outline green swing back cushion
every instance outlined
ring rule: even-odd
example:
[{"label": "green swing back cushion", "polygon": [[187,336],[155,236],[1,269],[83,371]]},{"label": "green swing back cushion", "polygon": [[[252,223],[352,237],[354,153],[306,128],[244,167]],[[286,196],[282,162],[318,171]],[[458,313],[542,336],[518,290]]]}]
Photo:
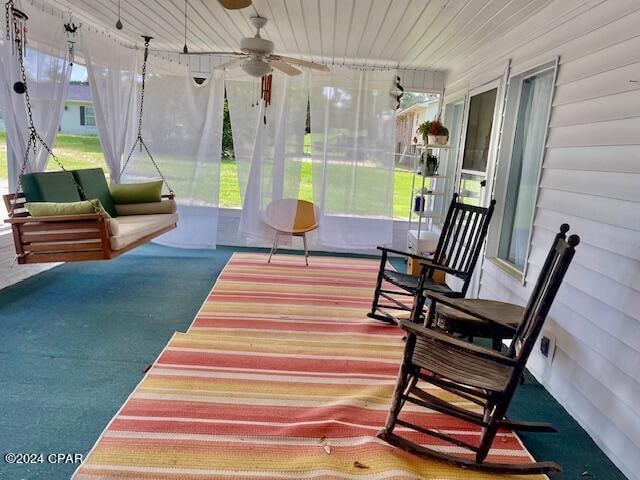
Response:
[{"label": "green swing back cushion", "polygon": [[162,191],[163,181],[161,180],[148,182],[129,184],[111,184],[111,194],[116,204],[132,204],[158,202],[162,201]]},{"label": "green swing back cushion", "polygon": [[103,170],[98,167],[93,169],[84,169],[74,170],[73,174],[76,180],[83,190],[85,195],[85,200],[98,199],[107,213],[113,217],[117,216],[114,200],[110,192]]},{"label": "green swing back cushion", "polygon": [[27,202],[76,202],[82,200],[73,180],[72,172],[56,171],[54,172],[43,172],[24,174],[21,178],[23,191]]}]

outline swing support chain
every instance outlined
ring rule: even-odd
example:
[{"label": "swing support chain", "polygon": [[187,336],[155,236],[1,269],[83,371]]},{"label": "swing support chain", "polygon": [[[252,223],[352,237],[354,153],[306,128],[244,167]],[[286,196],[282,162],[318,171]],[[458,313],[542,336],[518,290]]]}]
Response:
[{"label": "swing support chain", "polygon": [[144,54],[141,72],[141,84],[140,101],[138,115],[138,126],[137,137],[131,148],[123,166],[120,172],[119,181],[124,173],[132,157],[136,147],[139,146],[141,152],[144,150],[151,161],[161,179],[168,189],[171,196],[173,196],[174,192],[156,162],[145,143],[142,134],[143,119],[145,92],[146,80],[147,63],[149,52],[149,45],[153,37],[143,35],[144,43]]},{"label": "swing support chain", "polygon": [[[26,172],[28,164],[30,152],[33,148],[34,156],[37,155],[37,147],[39,143],[62,171],[68,172],[62,163],[38,132],[34,124],[33,115],[27,79],[26,71],[22,55],[18,55],[18,60],[20,68],[21,78],[25,88],[24,94],[27,114],[29,125],[28,124],[29,136],[25,148],[23,160],[18,177],[16,189],[16,195],[22,191],[22,177]],[[87,200],[86,194],[83,188],[71,173],[70,176],[72,180],[82,197]],[[12,203],[9,213],[9,217],[12,218],[17,204],[16,197]],[[96,202],[93,206],[96,214],[102,214],[103,212]]]}]

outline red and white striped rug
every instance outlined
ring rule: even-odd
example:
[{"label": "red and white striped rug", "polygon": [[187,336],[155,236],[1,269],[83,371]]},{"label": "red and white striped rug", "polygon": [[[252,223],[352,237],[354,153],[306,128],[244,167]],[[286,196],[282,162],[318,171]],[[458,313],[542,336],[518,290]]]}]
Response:
[{"label": "red and white striped rug", "polygon": [[[176,333],[132,395],[108,426],[73,479],[77,480],[114,479],[166,480],[335,479],[405,480],[412,479],[486,479],[499,477],[456,468],[434,461],[425,461],[390,446],[375,437],[384,424],[403,347],[401,329],[366,318],[375,284],[378,262],[367,259],[312,257],[308,268],[299,256],[277,255],[269,265],[264,254],[235,254],[218,280],[187,333]],[[466,439],[480,436],[477,428],[437,413],[405,407],[407,420],[451,432]],[[530,462],[531,457],[514,434],[501,432],[489,457],[493,461]],[[444,450],[463,451],[434,439],[428,440],[398,428],[399,434]],[[443,398],[452,398],[445,391],[431,389]]]}]

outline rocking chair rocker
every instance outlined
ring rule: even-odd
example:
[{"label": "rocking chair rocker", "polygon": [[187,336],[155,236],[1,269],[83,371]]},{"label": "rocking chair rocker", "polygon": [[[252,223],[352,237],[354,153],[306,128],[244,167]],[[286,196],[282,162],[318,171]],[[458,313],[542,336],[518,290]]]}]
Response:
[{"label": "rocking chair rocker", "polygon": [[[458,194],[454,193],[445,220],[435,252],[431,258],[378,246],[382,253],[376,287],[369,317],[390,323],[397,323],[396,317],[390,310],[410,312],[414,309],[421,313],[426,300],[425,291],[432,291],[456,298],[463,298],[466,294],[476,264],[484,242],[495,205],[495,200],[491,201],[488,208],[474,206],[458,202]],[[422,267],[418,276],[402,273],[392,269],[387,269],[387,261],[389,253],[405,256],[421,263]],[[453,290],[443,282],[437,282],[434,277],[435,272],[452,275],[464,281],[460,291]],[[406,304],[398,300],[398,296],[412,297]],[[391,289],[385,287],[386,283],[392,285]],[[381,305],[381,297],[387,301]]]},{"label": "rocking chair rocker", "polygon": [[[560,467],[554,462],[538,462],[526,464],[496,463],[485,461],[499,428],[525,431],[550,432],[556,431],[551,424],[510,421],[505,416],[527,361],[579,242],[579,237],[575,234],[564,240],[569,227],[565,223],[560,229],[545,262],[508,352],[504,355],[452,337],[429,328],[430,317],[425,327],[411,321],[400,321],[401,327],[408,332],[404,354],[392,403],[385,427],[378,436],[392,445],[420,456],[437,459],[456,466],[497,473],[532,474],[560,471]],[[413,424],[398,417],[406,402],[443,413],[483,428],[479,444],[471,444],[440,431]],[[470,455],[465,457],[425,447],[394,434],[396,424],[445,441],[469,451]],[[434,385],[477,405],[482,413],[463,408],[436,397],[417,386],[419,380]],[[459,300],[434,293],[428,295],[434,302],[441,301],[454,308]],[[501,320],[496,318],[494,322],[499,324]]]}]

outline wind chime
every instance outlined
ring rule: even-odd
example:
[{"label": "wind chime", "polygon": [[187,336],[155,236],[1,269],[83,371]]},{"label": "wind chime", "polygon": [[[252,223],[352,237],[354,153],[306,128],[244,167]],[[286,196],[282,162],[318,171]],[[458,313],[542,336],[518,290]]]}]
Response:
[{"label": "wind chime", "polygon": [[271,104],[272,84],[272,74],[268,74],[261,77],[261,99],[264,103],[264,108],[265,106],[263,121],[266,126],[266,108]]},{"label": "wind chime", "polygon": [[396,89],[392,94],[395,98],[396,102],[396,110],[400,108],[401,100],[404,94],[404,88],[401,84],[401,80],[400,76],[396,76],[394,83],[394,85]]},{"label": "wind chime", "polygon": [[64,27],[67,38],[69,65],[74,65],[74,53],[76,41],[75,38],[78,27],[73,21],[70,9],[69,12],[69,19],[68,23],[64,23]]},{"label": "wind chime", "polygon": [[[28,17],[24,12],[15,7],[14,0],[10,0],[5,4],[6,24],[6,40],[10,42],[12,46],[12,54],[19,59],[21,65],[26,52],[27,40],[27,28],[26,24]],[[16,81],[13,86],[14,91],[19,94],[24,94],[26,91],[26,83],[23,81]]]}]

